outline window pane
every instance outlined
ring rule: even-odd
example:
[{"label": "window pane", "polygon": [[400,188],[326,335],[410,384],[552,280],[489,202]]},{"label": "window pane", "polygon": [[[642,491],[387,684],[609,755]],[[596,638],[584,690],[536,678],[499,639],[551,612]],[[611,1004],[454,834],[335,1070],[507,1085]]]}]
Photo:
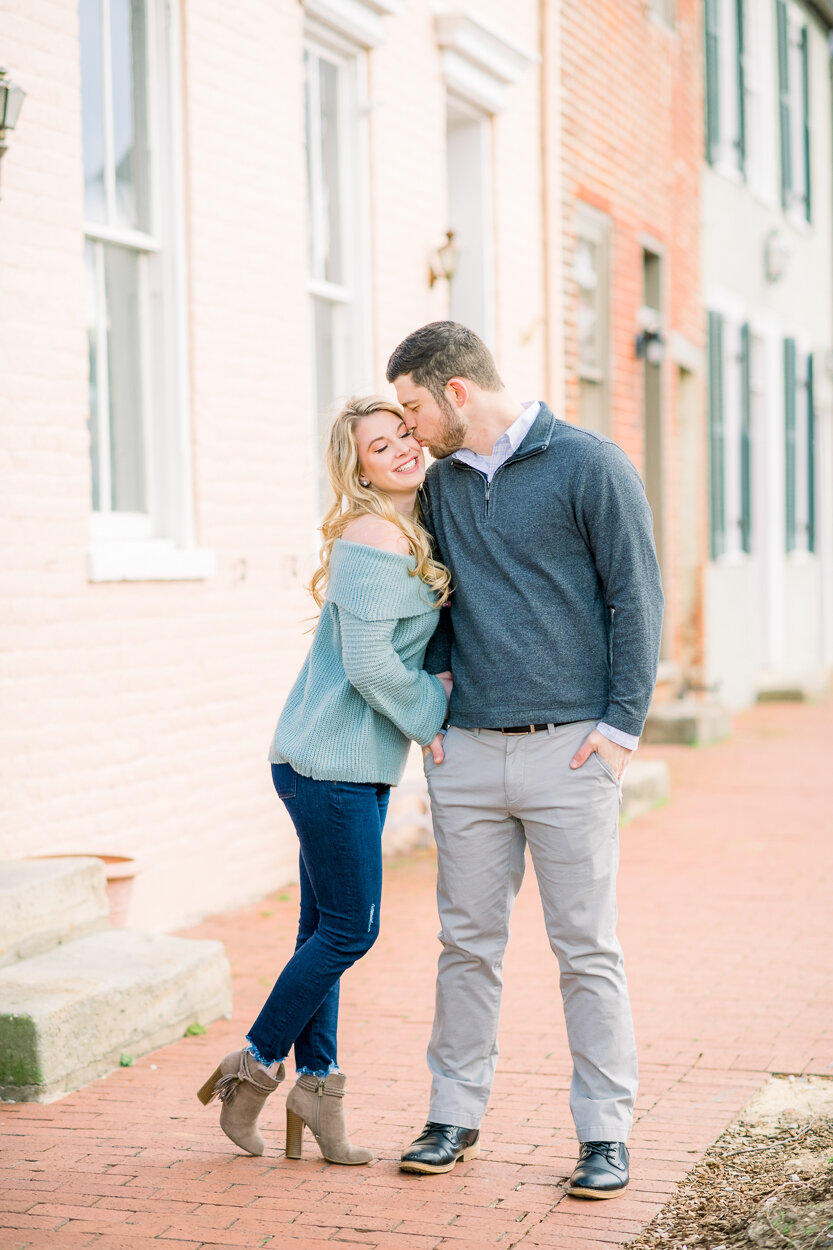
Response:
[{"label": "window pane", "polygon": [[322,217],[322,224],[327,233],[324,242],[325,271],[323,276],[329,281],[339,283],[344,280],[341,235],[340,137],[339,92],[339,68],[331,62],[321,59],[319,63],[321,163],[324,201]]},{"label": "window pane", "polygon": [[110,5],[115,196],[115,217],[118,224],[148,230],[146,56],[144,0],[109,0]]},{"label": "window pane", "polygon": [[101,0],[80,0],[80,35],[81,57],[83,157],[85,192],[85,215],[88,220],[99,222],[106,220],[104,115],[101,31]]},{"label": "window pane", "polygon": [[85,245],[85,276],[89,371],[89,410],[88,427],[90,442],[92,482],[92,504],[95,511],[101,510],[99,425],[101,398],[98,385],[98,336],[100,317],[97,294],[96,245],[88,240]]},{"label": "window pane", "polygon": [[145,459],[141,360],[142,354],[139,308],[139,276],[140,256],[131,249],[107,246],[104,250],[108,329],[108,368],[110,411],[110,465],[113,511],[145,512],[147,508],[145,481]]},{"label": "window pane", "polygon": [[319,490],[322,506],[326,506],[331,493],[324,455],[331,422],[339,372],[337,357],[337,335],[339,331],[339,307],[326,300],[313,298],[315,381],[315,398],[318,427],[319,448],[321,452]]},{"label": "window pane", "polygon": [[601,369],[602,363],[599,341],[600,325],[599,307],[601,292],[597,269],[598,263],[597,248],[594,242],[579,238],[576,247],[574,272],[579,292],[579,303],[577,313],[577,326],[579,345],[579,365],[594,370]]},{"label": "window pane", "polygon": [[335,337],[338,308],[326,300],[313,298],[314,317],[316,409],[320,416],[328,414],[336,394],[336,378],[337,374]]}]

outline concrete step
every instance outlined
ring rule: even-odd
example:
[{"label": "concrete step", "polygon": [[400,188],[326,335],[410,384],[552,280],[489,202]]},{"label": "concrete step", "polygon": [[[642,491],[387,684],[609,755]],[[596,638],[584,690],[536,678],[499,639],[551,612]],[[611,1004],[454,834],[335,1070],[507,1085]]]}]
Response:
[{"label": "concrete step", "polygon": [[50,950],[61,944],[108,926],[109,911],[104,868],[99,858],[38,859],[0,862],[0,967]]},{"label": "concrete step", "polygon": [[688,699],[680,699],[672,702],[652,704],[643,731],[642,740],[646,745],[661,744],[704,745],[730,737],[731,725],[728,711],[719,703]]},{"label": "concrete step", "polygon": [[767,675],[759,680],[757,688],[757,702],[780,702],[811,703],[820,701],[828,695],[830,686],[829,676],[825,673],[815,673],[802,676]]},{"label": "concrete step", "polygon": [[231,1011],[230,968],[221,942],[183,939],[116,929],[84,937],[43,954],[0,970],[0,1098],[9,1101],[51,1101],[117,1067],[123,1053],[137,1057],[182,1037],[186,1028],[195,1021],[205,1025]]},{"label": "concrete step", "polygon": [[647,760],[636,758],[626,768],[622,785],[621,821],[627,823],[664,802],[668,799],[670,792],[670,779],[667,762],[660,760]]}]

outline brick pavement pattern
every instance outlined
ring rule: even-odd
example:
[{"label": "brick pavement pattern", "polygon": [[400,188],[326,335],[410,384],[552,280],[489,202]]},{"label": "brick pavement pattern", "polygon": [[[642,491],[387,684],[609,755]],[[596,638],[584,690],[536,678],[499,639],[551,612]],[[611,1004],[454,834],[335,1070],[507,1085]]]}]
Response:
[{"label": "brick pavement pattern", "polygon": [[348,1120],[353,1140],[373,1147],[379,1158],[367,1169],[326,1165],[307,1134],[302,1161],[283,1158],[283,1092],[273,1097],[261,1118],[268,1151],[261,1159],[239,1155],[219,1131],[215,1106],[203,1110],[194,1094],[221,1055],[238,1044],[294,940],[296,886],[238,913],[213,918],[190,933],[224,939],[235,971],[235,1015],[51,1105],[4,1106],[0,1112],[0,1247],[145,1250],[155,1243],[172,1250],[265,1246],[320,1250],[339,1242],[356,1250],[461,1250],[608,1247],[629,1240],[649,1221],[687,1171],[772,1072],[833,1074],[833,964],[830,957],[829,914],[833,891],[832,780],[833,702],[815,706],[762,706],[739,716],[733,740],[710,748],[645,750],[670,760],[673,801],[624,829],[620,888],[621,934],[628,966],[641,1059],[641,1086],[632,1140],[632,1184],[622,1200],[590,1204],[566,1197],[563,1184],[577,1154],[568,1107],[569,1063],[556,977],[531,874],[517,903],[507,961],[499,1072],[483,1129],[481,1158],[436,1178],[400,1174],[397,1154],[423,1124],[428,1085],[423,1056],[431,1019],[435,959],[434,862],[427,853],[387,864],[382,935],[370,955],[344,978],[341,1060],[348,1077]]}]

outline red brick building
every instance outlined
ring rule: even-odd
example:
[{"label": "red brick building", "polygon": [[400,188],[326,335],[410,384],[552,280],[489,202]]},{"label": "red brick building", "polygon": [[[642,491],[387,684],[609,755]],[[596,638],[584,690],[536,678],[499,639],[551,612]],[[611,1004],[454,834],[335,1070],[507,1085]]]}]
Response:
[{"label": "red brick building", "polygon": [[561,187],[563,198],[564,389],[567,418],[610,435],[626,450],[642,473],[652,508],[668,601],[662,659],[678,663],[685,675],[696,676],[701,660],[701,572],[707,549],[703,360],[704,333],[700,278],[699,192],[703,153],[701,4],[696,0],[611,0],[590,6],[579,0],[561,0]]}]

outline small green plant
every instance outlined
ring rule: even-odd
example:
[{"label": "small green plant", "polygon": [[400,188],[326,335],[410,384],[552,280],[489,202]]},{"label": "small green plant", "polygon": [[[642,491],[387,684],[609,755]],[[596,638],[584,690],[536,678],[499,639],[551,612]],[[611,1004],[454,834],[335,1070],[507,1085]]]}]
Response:
[{"label": "small green plant", "polygon": [[199,1036],[206,1033],[206,1027],[196,1021],[195,1023],[190,1024],[185,1031],[185,1036]]},{"label": "small green plant", "polygon": [[134,1063],[134,1056],[124,1052],[120,1056],[120,1067],[131,1067]]}]

